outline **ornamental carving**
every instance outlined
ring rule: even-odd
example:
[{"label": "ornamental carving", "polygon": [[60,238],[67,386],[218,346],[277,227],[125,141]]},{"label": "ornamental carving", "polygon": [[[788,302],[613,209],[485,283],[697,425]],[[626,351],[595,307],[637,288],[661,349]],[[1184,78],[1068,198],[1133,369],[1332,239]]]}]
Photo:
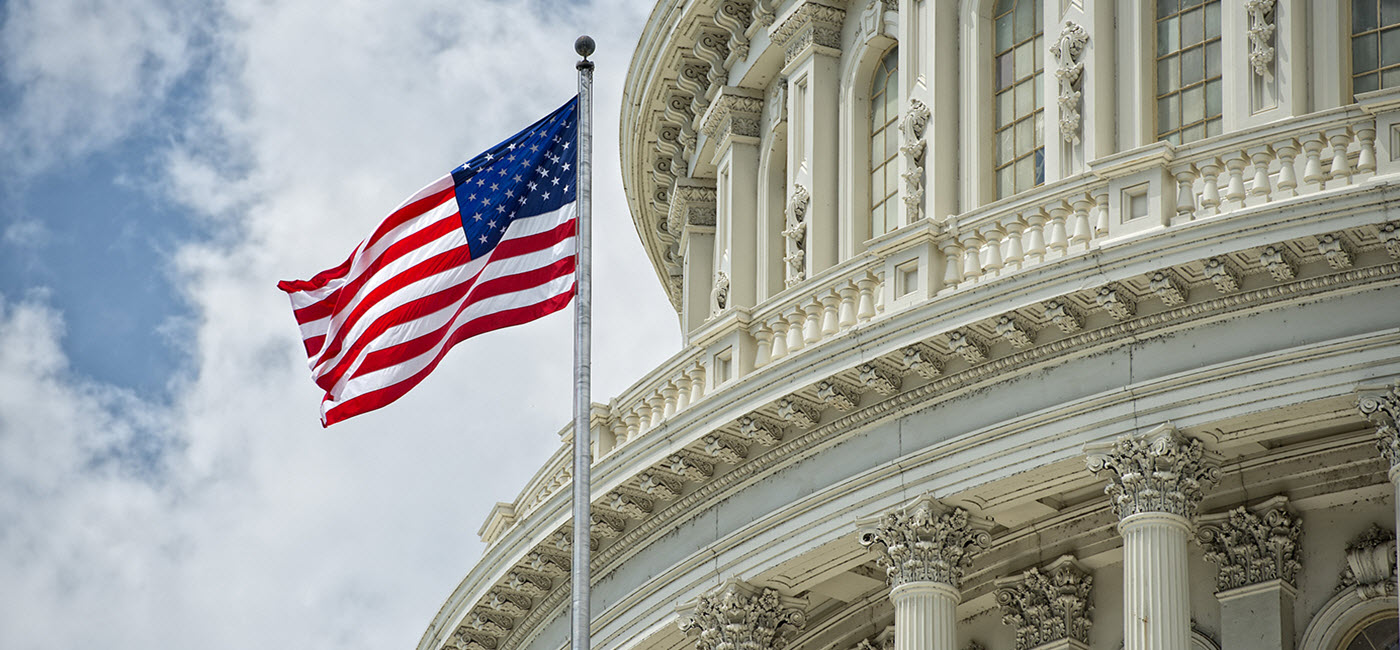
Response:
[{"label": "ornamental carving", "polygon": [[785,54],[784,65],[790,64],[811,46],[822,47],[834,52],[839,52],[841,44],[841,31],[846,15],[845,10],[808,1],[802,3],[779,24],[774,27],[770,35],[771,42],[783,49]]},{"label": "ornamental carving", "polygon": [[796,398],[789,397],[780,399],[776,403],[778,416],[797,427],[808,428],[815,426],[819,419],[817,410]]},{"label": "ornamental carving", "polygon": [[915,98],[910,100],[910,106],[899,128],[904,142],[899,150],[906,158],[906,171],[901,175],[906,187],[903,199],[906,205],[907,223],[914,223],[923,217],[924,175],[924,164],[927,144],[925,137],[926,128],[932,114],[923,102]]},{"label": "ornamental carving", "polygon": [[1391,258],[1400,259],[1400,224],[1394,223],[1387,223],[1377,227],[1378,236],[1382,244]]},{"label": "ornamental carving", "polygon": [[1149,435],[1119,437],[1111,447],[1100,453],[1090,453],[1086,460],[1089,471],[1107,476],[1109,482],[1105,489],[1115,513],[1121,520],[1139,513],[1167,513],[1194,520],[1203,496],[1203,485],[1218,483],[1220,474],[1218,462],[1209,457],[1201,440],[1184,436],[1168,424]]},{"label": "ornamental carving", "polygon": [[750,440],[766,446],[775,446],[780,443],[783,437],[782,429],[762,416],[755,413],[747,416],[741,417],[738,422],[741,435]]},{"label": "ornamental carving", "polygon": [[1020,349],[1029,347],[1033,345],[1034,331],[1021,319],[1012,315],[1002,315],[996,323],[996,333],[1010,343],[1014,347]]},{"label": "ornamental carving", "polygon": [[1204,265],[1205,274],[1219,292],[1223,294],[1232,293],[1239,290],[1242,278],[1241,272],[1229,258],[1221,256],[1208,259]]},{"label": "ornamental carving", "polygon": [[908,346],[901,351],[903,366],[906,372],[912,372],[926,379],[932,379],[941,374],[943,369],[936,356],[920,346]]},{"label": "ornamental carving", "polygon": [[1027,650],[1058,641],[1072,640],[1088,646],[1092,620],[1092,575],[1071,556],[1064,556],[1042,569],[1032,568],[1017,578],[999,582],[996,599],[1003,612],[1003,623],[1016,629],[1016,650]]},{"label": "ornamental carving", "polygon": [[833,380],[822,380],[817,385],[817,397],[826,404],[842,411],[849,411],[855,408],[859,400],[859,395],[854,391]]},{"label": "ornamental carving", "polygon": [[807,229],[805,219],[811,196],[803,185],[797,184],[788,202],[785,228],[782,233],[786,241],[786,254],[784,258],[786,265],[786,286],[791,287],[805,280],[805,261],[807,237]]},{"label": "ornamental carving", "polygon": [[671,195],[670,209],[667,220],[667,229],[678,236],[688,226],[713,227],[716,221],[716,190],[712,187],[677,184]]},{"label": "ornamental carving", "polygon": [[954,331],[947,334],[949,347],[952,352],[961,356],[971,365],[975,365],[984,362],[988,359],[988,346],[973,334],[958,331]]},{"label": "ornamental carving", "polygon": [[1073,334],[1081,330],[1083,325],[1083,317],[1079,310],[1067,302],[1061,299],[1053,299],[1044,303],[1046,319],[1054,324],[1065,334]]},{"label": "ornamental carving", "polygon": [[1346,547],[1347,568],[1342,572],[1341,587],[1354,587],[1364,599],[1373,598],[1395,593],[1396,582],[1394,569],[1396,558],[1394,533],[1373,524]]},{"label": "ornamental carving", "polygon": [[715,98],[704,118],[701,131],[711,139],[717,142],[722,142],[733,136],[756,138],[760,135],[761,115],[764,103],[762,99],[733,93],[727,89],[721,91]]},{"label": "ornamental carving", "polygon": [[1276,28],[1275,21],[1275,0],[1246,0],[1244,7],[1248,17],[1248,25],[1247,34],[1250,46],[1249,61],[1255,73],[1261,76],[1268,76],[1275,54],[1273,39]]},{"label": "ornamental carving", "polygon": [[897,393],[902,382],[899,376],[873,363],[868,363],[857,366],[858,380],[865,388],[873,390],[882,395],[888,396]]},{"label": "ornamental carving", "polygon": [[878,634],[871,638],[863,639],[853,646],[851,650],[892,650],[896,647],[895,642],[895,631],[894,626],[888,626]]},{"label": "ornamental carving", "polygon": [[1149,287],[1166,306],[1178,306],[1187,302],[1188,288],[1173,271],[1156,271],[1149,278]]},{"label": "ornamental carving", "polygon": [[1364,395],[1357,400],[1357,407],[1361,414],[1376,426],[1377,445],[1382,455],[1388,462],[1393,471],[1400,463],[1400,381],[1396,381],[1385,393]]},{"label": "ornamental carving", "polygon": [[1197,534],[1200,542],[1205,549],[1204,558],[1218,565],[1217,590],[1222,591],[1279,579],[1291,586],[1296,586],[1296,578],[1301,566],[1297,550],[1302,527],[1301,520],[1287,509],[1286,500],[1281,498],[1264,503],[1256,512],[1242,506],[1229,511],[1223,519],[1203,524]]},{"label": "ornamental carving", "polygon": [[1346,239],[1340,234],[1327,234],[1319,237],[1318,253],[1322,255],[1332,269],[1341,270],[1351,267],[1353,263],[1354,252]]},{"label": "ornamental carving", "polygon": [[973,560],[989,546],[990,536],[985,527],[973,523],[970,513],[961,508],[949,508],[928,495],[910,504],[884,515],[862,527],[859,540],[862,545],[880,552],[879,563],[886,571],[888,581],[892,587],[913,582],[937,582],[959,588],[965,571],[970,568]]},{"label": "ornamental carving", "polygon": [[714,16],[716,24],[727,31],[729,35],[728,47],[729,53],[725,63],[727,68],[731,68],[736,63],[747,58],[749,53],[749,40],[748,29],[753,20],[756,7],[751,0],[721,0]]},{"label": "ornamental carving", "polygon": [[1055,74],[1059,84],[1058,102],[1060,131],[1064,140],[1071,143],[1078,143],[1081,119],[1079,108],[1082,92],[1084,63],[1082,59],[1085,47],[1089,38],[1088,32],[1080,25],[1072,21],[1065,21],[1059,37],[1050,47],[1051,54],[1056,58],[1058,65]]},{"label": "ornamental carving", "polygon": [[680,629],[684,634],[696,636],[696,649],[701,650],[782,650],[791,638],[806,625],[802,601],[781,596],[777,591],[770,588],[759,589],[740,581],[731,579],[725,583],[717,593],[703,595],[691,606],[683,611],[678,623]]},{"label": "ornamental carving", "polygon": [[1297,262],[1292,254],[1283,244],[1267,246],[1260,254],[1260,263],[1269,273],[1273,279],[1280,282],[1290,280],[1297,276]]},{"label": "ornamental carving", "polygon": [[730,286],[730,280],[728,274],[722,270],[717,270],[713,282],[713,288],[711,294],[711,316],[717,316],[726,309],[728,305]]},{"label": "ornamental carving", "polygon": [[785,79],[780,79],[773,84],[767,98],[767,104],[770,108],[769,120],[767,126],[768,130],[774,130],[786,123],[787,119],[787,85]]},{"label": "ornamental carving", "polygon": [[1131,318],[1135,315],[1136,304],[1131,294],[1123,288],[1114,286],[1100,287],[1095,297],[1097,304],[1116,321],[1122,321]]}]

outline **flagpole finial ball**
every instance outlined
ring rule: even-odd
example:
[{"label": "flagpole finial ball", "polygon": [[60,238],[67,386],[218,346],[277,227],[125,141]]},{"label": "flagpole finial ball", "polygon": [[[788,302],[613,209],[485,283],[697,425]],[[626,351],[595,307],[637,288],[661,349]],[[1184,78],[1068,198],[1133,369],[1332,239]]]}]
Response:
[{"label": "flagpole finial ball", "polygon": [[590,36],[584,35],[577,39],[574,46],[576,53],[582,57],[587,58],[595,52],[596,48],[596,43]]}]

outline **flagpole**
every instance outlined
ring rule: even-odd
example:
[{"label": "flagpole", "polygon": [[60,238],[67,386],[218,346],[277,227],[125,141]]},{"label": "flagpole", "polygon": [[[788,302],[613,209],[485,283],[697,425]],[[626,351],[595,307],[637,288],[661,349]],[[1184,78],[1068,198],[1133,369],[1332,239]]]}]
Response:
[{"label": "flagpole", "polygon": [[590,535],[591,402],[590,389],[591,347],[591,176],[593,62],[587,59],[595,50],[595,40],[585,35],[576,39],[575,52],[583,58],[577,64],[579,97],[577,162],[577,249],[575,315],[575,358],[574,435],[572,579],[572,650],[590,650]]}]

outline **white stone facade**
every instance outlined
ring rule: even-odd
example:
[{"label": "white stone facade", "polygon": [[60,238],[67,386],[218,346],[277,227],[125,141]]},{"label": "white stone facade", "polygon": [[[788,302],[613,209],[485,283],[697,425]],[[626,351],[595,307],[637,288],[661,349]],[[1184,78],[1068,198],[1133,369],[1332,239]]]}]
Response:
[{"label": "white stone facade", "polygon": [[[687,334],[683,350],[593,413],[593,646],[601,650],[866,650],[1260,648],[1350,649],[1358,633],[1396,635],[1396,491],[1400,464],[1400,180],[1400,87],[1353,94],[1353,3],[1294,0],[1213,0],[1197,50],[1211,56],[1202,81],[1172,67],[1160,38],[1180,39],[1200,1],[1167,10],[1144,0],[659,0],[631,62],[623,111],[623,176],[634,221]],[[569,448],[565,444],[513,503],[499,505],[481,531],[489,549],[432,621],[419,650],[560,650],[568,645]],[[992,59],[1017,28],[1036,31],[1020,63],[1037,64],[1039,96],[1013,98],[1038,116],[1037,186],[999,198],[999,91],[1012,62]],[[898,51],[895,148],[872,139],[871,77],[890,51]],[[870,216],[872,184],[897,182],[897,226],[882,233]],[[1157,140],[1167,121],[1197,119],[1208,136],[1177,144]],[[1191,115],[1192,88],[1208,95],[1205,117]],[[875,155],[892,165],[887,179],[870,177]],[[1180,85],[1163,90],[1158,70],[1176,70]],[[1017,27],[1022,4],[1038,22]]]}]

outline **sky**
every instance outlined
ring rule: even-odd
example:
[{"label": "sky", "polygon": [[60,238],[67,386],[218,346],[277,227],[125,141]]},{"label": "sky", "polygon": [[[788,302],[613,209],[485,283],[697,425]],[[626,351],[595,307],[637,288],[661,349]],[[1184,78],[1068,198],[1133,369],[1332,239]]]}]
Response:
[{"label": "sky", "polygon": [[598,40],[594,191],[594,401],[607,402],[680,348],[679,326],[636,236],[622,191],[617,146],[622,82],[650,4],[633,0],[205,0],[0,0],[0,648],[412,649],[437,611],[484,550],[476,533],[494,502],[512,500],[560,443],[558,432],[570,418],[572,310],[458,345],[428,380],[391,407],[324,429],[290,306],[276,281],[305,278],[339,263],[386,213],[422,186],[549,112],[577,92],[572,41],[582,32]]}]

